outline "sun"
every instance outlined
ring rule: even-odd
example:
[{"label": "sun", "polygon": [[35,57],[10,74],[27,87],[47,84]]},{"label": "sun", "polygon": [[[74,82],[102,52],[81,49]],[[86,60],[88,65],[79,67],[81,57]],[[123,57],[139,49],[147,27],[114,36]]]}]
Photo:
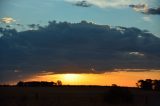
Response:
[{"label": "sun", "polygon": [[64,74],[64,80],[69,81],[74,81],[78,79],[80,77],[76,74]]}]

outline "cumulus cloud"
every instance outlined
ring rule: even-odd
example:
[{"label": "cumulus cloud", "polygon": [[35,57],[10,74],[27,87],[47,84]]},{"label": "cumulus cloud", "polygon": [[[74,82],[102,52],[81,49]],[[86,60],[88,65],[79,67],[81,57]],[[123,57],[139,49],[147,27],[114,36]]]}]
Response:
[{"label": "cumulus cloud", "polygon": [[11,17],[5,17],[1,19],[0,18],[0,22],[8,24],[16,21],[16,20]]}]

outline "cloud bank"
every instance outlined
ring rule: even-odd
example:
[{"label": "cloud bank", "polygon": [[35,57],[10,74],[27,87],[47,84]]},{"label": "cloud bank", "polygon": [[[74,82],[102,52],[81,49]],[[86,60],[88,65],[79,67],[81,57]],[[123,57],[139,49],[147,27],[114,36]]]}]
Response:
[{"label": "cloud bank", "polygon": [[111,27],[108,25],[99,25],[83,21],[79,23],[74,23],[62,22],[58,23],[55,21],[50,21],[48,25],[43,27],[32,24],[28,26],[33,27],[37,26],[37,30],[29,30],[21,32],[18,32],[14,29],[0,28],[0,34],[4,36],[0,36],[0,81],[4,81],[17,79],[43,72],[64,73],[91,73],[95,72],[100,73],[107,71],[111,71],[115,69],[130,69],[134,68],[139,69],[160,69],[160,38],[157,37],[150,33],[133,27],[129,28],[123,27]]}]

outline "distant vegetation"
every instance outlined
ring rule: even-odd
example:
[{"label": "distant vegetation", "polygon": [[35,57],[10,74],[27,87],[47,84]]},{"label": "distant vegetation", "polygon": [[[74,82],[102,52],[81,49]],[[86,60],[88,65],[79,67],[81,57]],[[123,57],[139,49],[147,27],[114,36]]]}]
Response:
[{"label": "distant vegetation", "polygon": [[61,86],[62,84],[63,83],[59,80],[58,79],[57,83],[53,82],[41,81],[35,81],[25,82],[19,81],[16,86],[21,87],[52,87],[58,85],[56,86]]},{"label": "distant vegetation", "polygon": [[155,80],[148,79],[144,80],[140,80],[136,83],[138,88],[140,88],[146,90],[151,90],[160,91],[160,80]]},{"label": "distant vegetation", "polygon": [[[57,82],[53,82],[41,81],[30,81],[26,82],[20,81],[16,83],[18,84],[14,85],[0,85],[0,87],[9,87],[13,86],[24,87],[49,87],[58,86],[62,86],[62,82],[61,80],[57,80]],[[160,91],[160,80],[144,79],[146,80],[138,80],[136,84],[137,88],[139,88],[143,90],[149,90]],[[114,91],[118,90],[118,92],[118,94],[123,92],[124,94],[123,90],[124,92],[125,91],[125,95],[127,93],[130,95],[128,91],[129,90],[125,88],[125,90],[124,89],[124,87],[121,87],[115,84],[112,84],[110,91],[111,90],[110,94],[111,93],[117,93],[117,92]],[[72,85],[70,86],[74,86],[76,85]],[[79,85],[82,86],[84,85]],[[89,84],[88,86],[90,86]]]}]

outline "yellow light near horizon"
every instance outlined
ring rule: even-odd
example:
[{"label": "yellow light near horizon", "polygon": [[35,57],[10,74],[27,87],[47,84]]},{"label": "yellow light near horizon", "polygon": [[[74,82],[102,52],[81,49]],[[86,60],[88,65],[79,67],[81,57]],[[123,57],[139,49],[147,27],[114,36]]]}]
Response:
[{"label": "yellow light near horizon", "polygon": [[70,73],[62,74],[55,74],[43,75],[39,75],[29,79],[27,80],[34,81],[52,81],[56,82],[57,80],[61,80],[63,85],[104,85],[109,85],[116,84],[120,86],[127,86],[134,87],[136,86],[136,82],[141,79],[160,79],[159,74],[160,76],[160,71],[152,71],[134,72],[119,71],[115,72],[109,72],[97,74],[75,74]]},{"label": "yellow light near horizon", "polygon": [[73,74],[69,73],[67,74],[57,74],[57,78],[62,81],[63,84],[66,85],[75,85],[80,84],[81,80],[83,80],[83,76],[80,74]]},{"label": "yellow light near horizon", "polygon": [[64,79],[68,81],[72,81],[77,79],[78,77],[78,75],[74,74],[64,74]]}]

